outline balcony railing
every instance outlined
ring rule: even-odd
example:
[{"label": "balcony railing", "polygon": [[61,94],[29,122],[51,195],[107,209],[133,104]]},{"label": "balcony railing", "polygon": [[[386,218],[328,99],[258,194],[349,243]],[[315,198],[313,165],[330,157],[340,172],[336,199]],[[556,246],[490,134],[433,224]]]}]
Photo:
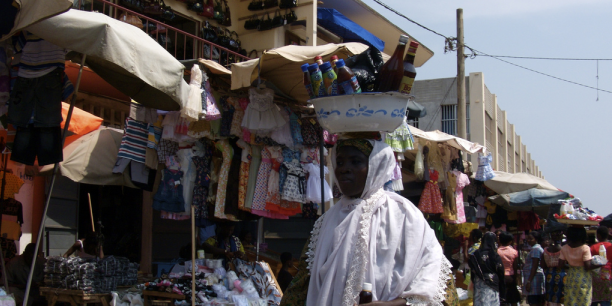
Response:
[{"label": "balcony railing", "polygon": [[[105,14],[116,19],[121,20],[122,15],[126,14],[138,17],[142,22],[144,27],[144,31],[161,45],[171,54],[176,58],[180,60],[198,58],[209,59],[219,63],[229,68],[230,64],[251,59],[247,57],[227,48],[213,43],[202,38],[169,25],[164,22],[131,10],[106,0],[78,0],[77,8],[87,11],[94,11]],[[199,30],[200,22],[195,22],[196,34]]]}]

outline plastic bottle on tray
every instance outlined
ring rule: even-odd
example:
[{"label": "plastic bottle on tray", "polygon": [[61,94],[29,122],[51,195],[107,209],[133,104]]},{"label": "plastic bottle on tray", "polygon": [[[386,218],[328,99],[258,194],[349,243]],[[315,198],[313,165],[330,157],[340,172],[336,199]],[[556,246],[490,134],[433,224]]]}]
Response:
[{"label": "plastic bottle on tray", "polygon": [[337,95],[338,95],[338,89],[337,78],[336,74],[332,68],[330,62],[325,62],[324,64],[320,66],[321,72],[323,76],[323,80],[325,87],[326,94],[330,96]]},{"label": "plastic bottle on tray", "polygon": [[316,98],[313,89],[311,82],[311,77],[308,68],[309,68],[309,64],[307,63],[303,65],[302,64],[301,68],[303,72],[303,81],[306,91],[309,96],[310,99]]},{"label": "plastic bottle on tray", "polygon": [[308,69],[310,74],[312,87],[313,87],[313,91],[316,97],[321,97],[326,95],[325,92],[325,87],[323,83],[322,74],[319,68],[319,64],[314,63],[314,64],[309,65]]},{"label": "plastic bottle on tray", "polygon": [[361,93],[361,89],[356,77],[350,68],[346,66],[344,60],[340,59],[336,62],[336,66],[338,70],[338,86],[339,92],[342,92],[344,94],[352,94]]},{"label": "plastic bottle on tray", "polygon": [[377,91],[381,92],[394,91],[398,90],[404,74],[403,62],[403,58],[409,38],[407,35],[401,35],[397,46],[394,53],[390,59],[384,64],[379,74],[376,82],[377,86]]}]

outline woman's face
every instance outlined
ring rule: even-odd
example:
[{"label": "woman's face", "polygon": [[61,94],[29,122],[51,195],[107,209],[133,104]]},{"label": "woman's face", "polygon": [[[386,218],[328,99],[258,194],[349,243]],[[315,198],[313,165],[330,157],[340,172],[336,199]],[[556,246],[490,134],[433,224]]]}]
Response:
[{"label": "woman's face", "polygon": [[551,240],[556,243],[561,242],[563,238],[563,234],[562,231],[556,231],[551,233]]},{"label": "woman's face", "polygon": [[335,173],[341,190],[343,194],[349,197],[360,197],[363,192],[368,174],[369,160],[365,154],[356,148],[351,146],[344,146],[339,149],[336,155],[336,166]]},{"label": "woman's face", "polygon": [[526,239],[527,243],[531,246],[535,246],[533,245],[537,244],[537,240],[531,235],[527,235]]}]

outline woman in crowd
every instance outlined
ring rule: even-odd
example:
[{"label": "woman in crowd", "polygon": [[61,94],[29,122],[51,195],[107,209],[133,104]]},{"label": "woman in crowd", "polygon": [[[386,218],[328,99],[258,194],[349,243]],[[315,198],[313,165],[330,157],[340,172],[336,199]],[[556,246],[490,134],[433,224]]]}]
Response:
[{"label": "woman in crowd", "polygon": [[497,237],[493,232],[489,232],[484,235],[479,249],[474,252],[474,254],[470,256],[469,265],[471,269],[472,277],[474,284],[474,305],[499,305],[505,298],[506,286],[505,288],[504,266],[500,257],[497,252]]},{"label": "woman in crowd", "polygon": [[564,305],[581,306],[586,306],[591,305],[592,297],[592,282],[590,273],[587,272],[600,266],[591,263],[592,259],[590,249],[586,244],[587,234],[584,227],[570,227],[567,231],[567,244],[562,247],[560,253],[559,262],[561,266],[569,265],[567,272],[567,278],[564,289],[565,291]]},{"label": "woman in crowd", "polygon": [[599,248],[603,245],[606,251],[606,255],[608,262],[601,270],[601,273],[592,273],[592,283],[593,289],[592,302],[592,306],[600,305],[601,306],[610,306],[612,299],[612,284],[609,276],[612,263],[612,243],[608,242],[609,230],[607,226],[600,226],[597,230],[597,238],[598,242],[590,247],[591,255],[599,255]]},{"label": "woman in crowd", "polygon": [[498,237],[501,246],[498,249],[498,253],[502,261],[504,268],[504,274],[506,289],[506,294],[504,303],[501,305],[511,305],[516,306],[520,302],[521,298],[520,294],[517,288],[516,276],[517,276],[518,251],[514,249],[512,245],[514,241],[513,235],[507,232],[502,232]]},{"label": "woman in crowd", "polygon": [[233,235],[235,227],[235,223],[230,221],[222,221],[218,223],[217,222],[216,235],[206,240],[202,246],[207,254],[212,254],[215,258],[227,260],[234,258],[243,258],[245,252],[242,244],[239,238]]},{"label": "woman in crowd", "polygon": [[331,154],[337,182],[343,194],[342,199],[316,221],[310,241],[307,261],[310,275],[296,276],[283,297],[281,305],[336,306],[355,306],[364,282],[372,284],[373,303],[364,305],[397,306],[408,304],[440,305],[445,298],[445,291],[450,271],[450,265],[446,259],[432,229],[428,225],[422,213],[409,201],[393,192],[383,191],[383,185],[391,179],[396,162],[392,149],[383,142],[363,139],[340,140]]},{"label": "woman in crowd", "polygon": [[474,254],[474,252],[480,248],[481,240],[483,236],[483,232],[479,229],[475,229],[470,232],[470,234],[469,239],[465,241],[464,246],[464,254],[465,262],[469,262],[469,256],[473,254]]},{"label": "woman in crowd", "polygon": [[561,252],[561,244],[563,236],[563,230],[553,230],[550,234],[550,245],[545,249],[543,254],[544,260],[541,261],[541,266],[544,270],[545,274],[545,286],[546,292],[545,294],[547,305],[552,306],[560,306],[563,304],[564,294],[564,282],[566,275],[565,267],[559,264],[559,259]]},{"label": "woman in crowd", "polygon": [[545,301],[544,295],[545,291],[544,284],[544,277],[543,270],[540,265],[540,262],[544,251],[540,244],[543,239],[541,232],[537,231],[532,231],[526,236],[526,241],[531,248],[531,250],[526,258],[523,267],[523,274],[525,282],[523,289],[524,294],[527,295],[527,304],[534,306],[543,306]]}]

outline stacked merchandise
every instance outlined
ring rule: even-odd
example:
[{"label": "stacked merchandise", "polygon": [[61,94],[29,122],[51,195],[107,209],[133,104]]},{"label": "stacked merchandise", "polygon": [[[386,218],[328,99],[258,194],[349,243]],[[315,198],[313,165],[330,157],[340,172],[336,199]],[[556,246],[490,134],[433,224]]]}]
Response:
[{"label": "stacked merchandise", "polygon": [[67,259],[57,256],[48,257],[45,267],[45,285],[49,287],[76,290],[80,290],[86,293],[104,293],[116,290],[117,286],[127,286],[137,284],[137,275],[138,265],[124,258],[110,256],[98,261],[94,259],[85,259],[78,257]]}]

